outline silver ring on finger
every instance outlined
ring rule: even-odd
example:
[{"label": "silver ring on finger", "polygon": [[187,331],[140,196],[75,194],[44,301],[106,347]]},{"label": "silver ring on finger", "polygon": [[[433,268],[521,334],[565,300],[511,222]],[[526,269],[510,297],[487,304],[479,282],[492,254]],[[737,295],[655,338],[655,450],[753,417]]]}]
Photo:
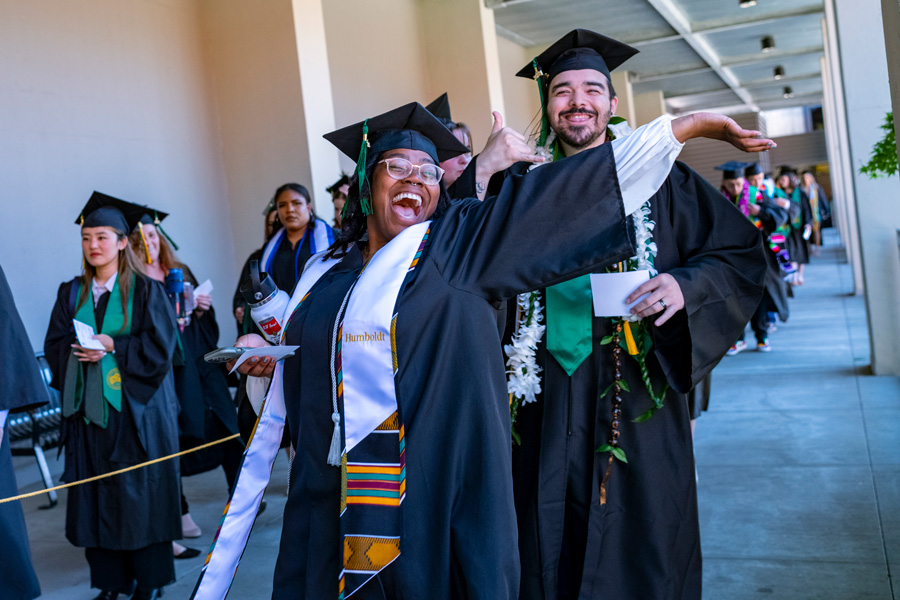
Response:
[{"label": "silver ring on finger", "polygon": [[667,305],[663,299],[659,299],[658,301],[664,310],[667,308]]}]

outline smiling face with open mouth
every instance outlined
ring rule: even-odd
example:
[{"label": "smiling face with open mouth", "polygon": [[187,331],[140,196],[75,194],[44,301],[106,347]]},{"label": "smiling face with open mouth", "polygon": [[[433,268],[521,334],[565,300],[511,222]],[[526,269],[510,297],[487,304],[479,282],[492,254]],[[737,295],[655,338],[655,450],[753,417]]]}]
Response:
[{"label": "smiling face with open mouth", "polygon": [[605,132],[611,115],[615,113],[618,98],[611,97],[609,81],[603,73],[592,69],[565,71],[556,75],[550,83],[547,113],[550,125],[564,144],[575,150],[581,150],[605,142]]},{"label": "smiling face with open mouth", "polygon": [[[429,219],[435,212],[440,194],[440,184],[424,185],[417,169],[413,168],[410,174],[397,180],[388,173],[388,164],[380,161],[376,166],[372,178],[372,188],[373,214],[368,217],[367,226],[370,242],[379,247],[393,238],[406,228]],[[379,160],[395,158],[405,159],[415,165],[434,164],[434,160],[425,152],[419,150],[403,149],[393,149],[383,153]]]}]

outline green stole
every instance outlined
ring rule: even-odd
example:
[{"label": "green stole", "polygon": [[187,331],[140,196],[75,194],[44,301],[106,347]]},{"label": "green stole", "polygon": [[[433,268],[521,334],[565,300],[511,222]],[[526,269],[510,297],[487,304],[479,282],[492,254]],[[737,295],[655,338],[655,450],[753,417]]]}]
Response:
[{"label": "green stole", "polygon": [[[113,353],[106,353],[98,363],[80,362],[74,355],[74,349],[69,357],[63,391],[63,416],[68,417],[76,413],[84,404],[84,418],[86,423],[92,423],[106,429],[108,421],[108,405],[121,412],[122,396],[122,378]],[[125,323],[125,316],[122,309],[122,297],[118,277],[108,300],[102,328],[99,332],[111,336],[121,334]],[[91,326],[97,331],[93,300],[90,298],[77,311],[74,318]],[[134,285],[136,277],[132,275],[128,298],[128,310],[130,316],[133,312]],[[80,294],[82,282],[79,286],[78,298]]]},{"label": "green stole", "polygon": [[[791,223],[793,228],[799,230],[803,228],[803,223],[802,206],[801,209],[797,214],[792,220]],[[799,205],[801,204],[800,193],[800,187],[793,189],[791,196],[791,201]]]}]

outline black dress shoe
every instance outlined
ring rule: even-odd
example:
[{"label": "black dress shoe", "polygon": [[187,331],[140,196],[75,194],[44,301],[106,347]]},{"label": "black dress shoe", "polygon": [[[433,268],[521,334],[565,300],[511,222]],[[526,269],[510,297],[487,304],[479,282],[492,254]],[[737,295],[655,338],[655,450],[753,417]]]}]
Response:
[{"label": "black dress shoe", "polygon": [[130,600],[155,600],[163,595],[163,588],[154,589],[146,590],[148,589],[137,588]]},{"label": "black dress shoe", "polygon": [[201,554],[201,551],[194,548],[186,547],[182,552],[178,554],[174,554],[174,559],[188,559],[195,558]]},{"label": "black dress shoe", "polygon": [[120,594],[118,592],[110,591],[102,591],[99,595],[94,598],[94,600],[116,600]]}]

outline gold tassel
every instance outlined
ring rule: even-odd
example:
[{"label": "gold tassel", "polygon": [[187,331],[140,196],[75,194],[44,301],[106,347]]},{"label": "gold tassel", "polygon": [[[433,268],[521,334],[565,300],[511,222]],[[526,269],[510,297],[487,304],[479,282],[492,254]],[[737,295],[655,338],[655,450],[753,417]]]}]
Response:
[{"label": "gold tassel", "polygon": [[624,320],[624,330],[627,349],[628,353],[633,356],[638,354],[638,350],[630,327],[630,322]]},{"label": "gold tassel", "polygon": [[611,452],[610,454],[608,466],[600,486],[600,504],[603,505],[605,504],[607,499],[606,494],[606,485],[610,475],[613,462],[613,456]]},{"label": "gold tassel", "polygon": [[149,251],[141,222],[138,222],[138,226],[140,234],[148,265],[153,263],[150,256]]}]

